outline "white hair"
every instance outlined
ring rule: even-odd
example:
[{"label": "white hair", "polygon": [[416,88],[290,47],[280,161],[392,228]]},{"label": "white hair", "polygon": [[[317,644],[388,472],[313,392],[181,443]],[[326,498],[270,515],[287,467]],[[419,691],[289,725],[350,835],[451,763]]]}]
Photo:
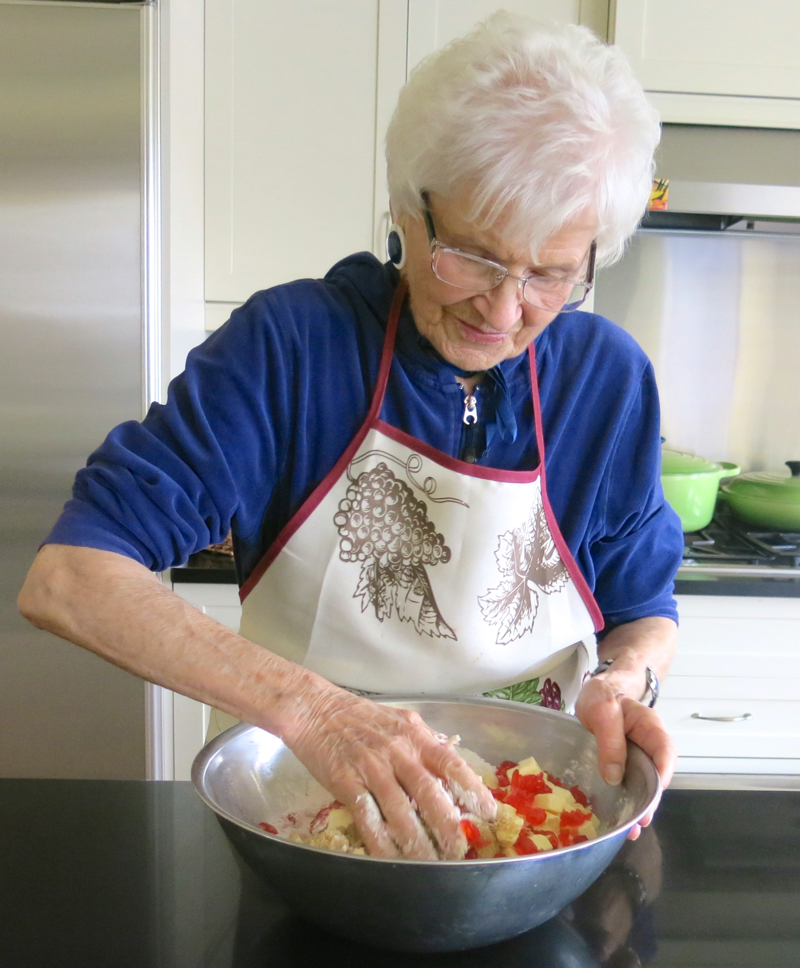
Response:
[{"label": "white hair", "polygon": [[535,257],[543,241],[586,210],[598,218],[597,257],[599,265],[615,262],[645,212],[654,169],[653,154],[660,137],[659,120],[621,51],[598,40],[587,28],[571,25],[542,24],[501,11],[471,32],[421,61],[402,90],[385,139],[389,188],[395,218],[400,212],[419,218],[423,190],[447,197],[467,186],[473,206],[464,216],[481,228],[493,225],[502,213],[507,220],[504,229],[510,240],[524,241]]}]

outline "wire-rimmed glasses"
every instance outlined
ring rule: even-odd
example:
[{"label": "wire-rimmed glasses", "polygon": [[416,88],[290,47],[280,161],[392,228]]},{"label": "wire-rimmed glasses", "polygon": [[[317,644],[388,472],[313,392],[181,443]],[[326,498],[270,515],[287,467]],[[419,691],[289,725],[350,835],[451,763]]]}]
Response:
[{"label": "wire-rimmed glasses", "polygon": [[437,239],[434,224],[427,193],[423,193],[423,213],[431,251],[431,268],[438,279],[457,288],[473,292],[487,292],[499,286],[509,276],[521,284],[523,299],[532,306],[556,313],[573,310],[582,305],[592,288],[594,280],[596,242],[592,241],[588,255],[586,272],[583,279],[576,280],[542,272],[523,277],[515,276],[503,265],[444,244]]}]

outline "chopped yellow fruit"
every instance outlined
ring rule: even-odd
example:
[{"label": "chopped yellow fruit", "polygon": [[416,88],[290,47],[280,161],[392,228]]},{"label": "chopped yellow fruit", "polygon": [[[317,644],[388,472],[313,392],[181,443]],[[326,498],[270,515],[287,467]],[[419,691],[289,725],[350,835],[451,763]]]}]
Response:
[{"label": "chopped yellow fruit", "polygon": [[354,823],[353,818],[349,811],[343,808],[337,808],[332,810],[328,816],[326,826],[326,830],[344,830]]},{"label": "chopped yellow fruit", "polygon": [[530,838],[539,851],[548,851],[554,849],[549,838],[541,834],[532,833]]},{"label": "chopped yellow fruit", "polygon": [[503,803],[498,803],[495,824],[495,832],[497,839],[501,845],[514,845],[524,825],[524,818],[510,805]]},{"label": "chopped yellow fruit", "polygon": [[504,855],[508,857],[514,857],[519,856],[516,850],[511,846],[504,846],[503,851]]},{"label": "chopped yellow fruit", "polygon": [[577,833],[585,836],[589,839],[595,839],[597,836],[597,830],[592,818],[586,821],[577,829]]},{"label": "chopped yellow fruit", "polygon": [[[534,757],[529,757],[519,762],[518,768],[520,775],[530,775],[543,772]],[[509,779],[511,774],[509,773]]]},{"label": "chopped yellow fruit", "polygon": [[548,794],[537,794],[534,799],[534,806],[542,808],[551,813],[559,813],[566,809],[572,809],[575,802],[569,791],[558,787],[553,787],[553,792]]}]

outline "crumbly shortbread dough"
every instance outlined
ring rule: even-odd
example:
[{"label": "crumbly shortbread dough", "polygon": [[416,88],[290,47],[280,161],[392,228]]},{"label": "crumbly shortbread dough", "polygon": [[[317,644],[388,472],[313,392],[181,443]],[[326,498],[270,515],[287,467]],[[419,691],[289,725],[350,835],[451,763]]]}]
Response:
[{"label": "crumbly shortbread dough", "polygon": [[[471,856],[483,859],[548,851],[567,844],[558,838],[563,836],[563,815],[581,811],[585,817],[578,825],[570,828],[571,836],[581,839],[595,839],[601,824],[591,808],[580,804],[571,791],[548,780],[543,780],[550,788],[550,792],[538,793],[529,801],[545,819],[533,826],[513,805],[498,799],[496,819],[486,822],[470,809],[462,789],[455,790],[453,783],[443,783],[443,788],[466,811],[461,816],[464,833],[464,856],[469,851],[468,836],[472,841]],[[361,855],[368,853],[351,814],[339,801],[328,801],[316,812],[304,832],[291,813],[292,829],[280,831],[291,840],[311,846],[346,853]],[[459,748],[460,755],[489,788],[503,796],[512,786],[500,787],[498,780],[499,772],[472,750]],[[533,757],[528,757],[506,772],[510,784],[516,772],[522,777],[544,774]],[[373,804],[376,823],[380,817],[378,806],[369,794],[364,794]]]}]

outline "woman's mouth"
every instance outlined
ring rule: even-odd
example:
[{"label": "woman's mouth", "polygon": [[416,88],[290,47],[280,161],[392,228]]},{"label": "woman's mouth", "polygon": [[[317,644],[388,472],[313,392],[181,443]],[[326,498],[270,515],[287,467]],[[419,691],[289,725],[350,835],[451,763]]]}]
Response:
[{"label": "woman's mouth", "polygon": [[469,341],[482,344],[496,344],[506,339],[508,335],[507,333],[499,333],[495,331],[488,332],[478,327],[472,325],[457,317],[455,317],[460,326],[463,337]]}]

